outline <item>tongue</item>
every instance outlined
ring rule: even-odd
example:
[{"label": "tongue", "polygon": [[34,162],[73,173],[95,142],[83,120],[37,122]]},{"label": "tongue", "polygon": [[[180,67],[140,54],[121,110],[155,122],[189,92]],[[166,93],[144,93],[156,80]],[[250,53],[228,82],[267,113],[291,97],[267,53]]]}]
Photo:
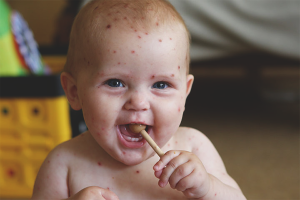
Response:
[{"label": "tongue", "polygon": [[120,128],[120,132],[124,135],[132,137],[136,137],[137,138],[141,137],[141,134],[139,133],[137,134],[132,132],[129,127],[128,125],[120,125],[119,128]]}]

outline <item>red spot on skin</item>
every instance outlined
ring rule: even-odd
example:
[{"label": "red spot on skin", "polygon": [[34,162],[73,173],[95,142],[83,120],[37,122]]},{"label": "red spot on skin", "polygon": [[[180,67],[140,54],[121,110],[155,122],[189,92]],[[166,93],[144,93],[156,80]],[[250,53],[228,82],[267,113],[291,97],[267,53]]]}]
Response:
[{"label": "red spot on skin", "polygon": [[102,166],[102,163],[100,162],[96,163],[99,165],[97,166]]},{"label": "red spot on skin", "polygon": [[156,22],[156,26],[159,26],[159,24],[160,23]]},{"label": "red spot on skin", "polygon": [[215,193],[215,196],[217,196],[217,193]]},{"label": "red spot on skin", "polygon": [[181,110],[179,106],[178,111],[179,113]]},{"label": "red spot on skin", "polygon": [[110,16],[111,14],[112,13],[108,13],[107,16]]},{"label": "red spot on skin", "polygon": [[106,129],[103,127],[100,129],[103,131]]},{"label": "red spot on skin", "polygon": [[88,60],[88,65],[90,65],[90,62]]},{"label": "red spot on skin", "polygon": [[50,162],[50,160],[48,160],[48,165]]},{"label": "red spot on skin", "polygon": [[59,156],[59,154],[56,155]]},{"label": "red spot on skin", "polygon": [[125,20],[127,20],[127,17],[122,18]]},{"label": "red spot on skin", "polygon": [[153,75],[152,74],[151,79],[154,79],[155,77],[155,75]]},{"label": "red spot on skin", "polygon": [[117,21],[119,19],[115,18],[114,17],[114,21]]},{"label": "red spot on skin", "polygon": [[118,66],[119,65],[122,63],[118,62]]},{"label": "red spot on skin", "polygon": [[136,32],[137,32],[137,30],[133,30]]},{"label": "red spot on skin", "polygon": [[159,42],[162,42],[161,38],[160,40],[159,38]]},{"label": "red spot on skin", "polygon": [[12,169],[8,169],[7,173],[9,177],[13,177],[15,175],[15,171]]},{"label": "red spot on skin", "polygon": [[169,39],[172,40],[172,38]]},{"label": "red spot on skin", "polygon": [[111,188],[107,187],[108,190],[111,190],[109,189]]},{"label": "red spot on skin", "polygon": [[125,4],[124,8],[127,8],[128,6],[128,4]]},{"label": "red spot on skin", "polygon": [[116,51],[113,51],[113,53],[116,53]]},{"label": "red spot on skin", "polygon": [[148,33],[145,33],[145,35],[148,35]]},{"label": "red spot on skin", "polygon": [[94,8],[94,10],[98,9],[98,6]]},{"label": "red spot on skin", "polygon": [[134,52],[136,51],[131,51],[132,54],[136,53]]},{"label": "red spot on skin", "polygon": [[170,147],[170,144],[168,144],[168,147]]},{"label": "red spot on skin", "polygon": [[107,25],[107,27],[105,28],[110,29],[111,27],[111,25]]},{"label": "red spot on skin", "polygon": [[137,174],[141,172],[139,171],[138,169],[136,172]]},{"label": "red spot on skin", "polygon": [[125,155],[127,153],[123,151],[122,153]]},{"label": "red spot on skin", "polygon": [[176,142],[175,140],[175,144],[178,144],[177,140]]},{"label": "red spot on skin", "polygon": [[139,39],[141,39],[141,36],[138,36]]},{"label": "red spot on skin", "polygon": [[174,77],[174,74],[171,74],[171,77]]},{"label": "red spot on skin", "polygon": [[179,71],[181,67],[179,65],[178,67]]}]

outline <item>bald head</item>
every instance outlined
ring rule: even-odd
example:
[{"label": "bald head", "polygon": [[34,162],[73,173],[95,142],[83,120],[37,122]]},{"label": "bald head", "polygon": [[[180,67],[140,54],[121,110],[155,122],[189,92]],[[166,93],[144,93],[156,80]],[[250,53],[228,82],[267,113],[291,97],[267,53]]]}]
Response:
[{"label": "bald head", "polygon": [[[150,34],[156,31],[162,31],[167,28],[172,30],[185,32],[186,37],[183,39],[189,42],[189,35],[183,20],[174,8],[168,1],[162,0],[93,0],[83,7],[76,17],[71,31],[70,42],[65,70],[75,77],[79,70],[85,67],[89,67],[90,63],[86,61],[89,56],[100,56],[101,52],[97,52],[97,55],[90,52],[91,47],[97,45],[101,45],[101,41],[105,41],[111,31],[126,32],[142,32],[145,34]],[[187,48],[187,59],[189,64],[189,51]]]}]

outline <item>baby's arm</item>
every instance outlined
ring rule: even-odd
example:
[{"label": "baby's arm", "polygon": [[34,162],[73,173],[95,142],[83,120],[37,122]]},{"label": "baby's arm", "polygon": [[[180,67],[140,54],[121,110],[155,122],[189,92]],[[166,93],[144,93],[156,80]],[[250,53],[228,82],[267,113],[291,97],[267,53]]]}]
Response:
[{"label": "baby's arm", "polygon": [[188,129],[189,134],[180,134],[191,136],[190,138],[193,138],[189,144],[193,146],[193,152],[182,151],[180,150],[169,151],[158,161],[154,167],[155,175],[159,179],[159,186],[164,187],[169,183],[172,188],[183,192],[185,196],[189,198],[205,200],[206,199],[230,199],[234,200],[245,199],[245,198],[237,184],[227,173],[221,158],[212,144],[203,134],[195,130]]}]

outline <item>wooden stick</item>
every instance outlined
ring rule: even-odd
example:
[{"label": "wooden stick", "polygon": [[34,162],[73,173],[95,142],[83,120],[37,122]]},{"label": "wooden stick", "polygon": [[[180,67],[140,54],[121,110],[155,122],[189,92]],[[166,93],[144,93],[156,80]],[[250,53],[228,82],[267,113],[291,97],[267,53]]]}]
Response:
[{"label": "wooden stick", "polygon": [[159,148],[159,147],[149,135],[145,130],[143,130],[140,132],[141,134],[153,149],[158,155],[160,157],[164,155],[163,151]]}]

